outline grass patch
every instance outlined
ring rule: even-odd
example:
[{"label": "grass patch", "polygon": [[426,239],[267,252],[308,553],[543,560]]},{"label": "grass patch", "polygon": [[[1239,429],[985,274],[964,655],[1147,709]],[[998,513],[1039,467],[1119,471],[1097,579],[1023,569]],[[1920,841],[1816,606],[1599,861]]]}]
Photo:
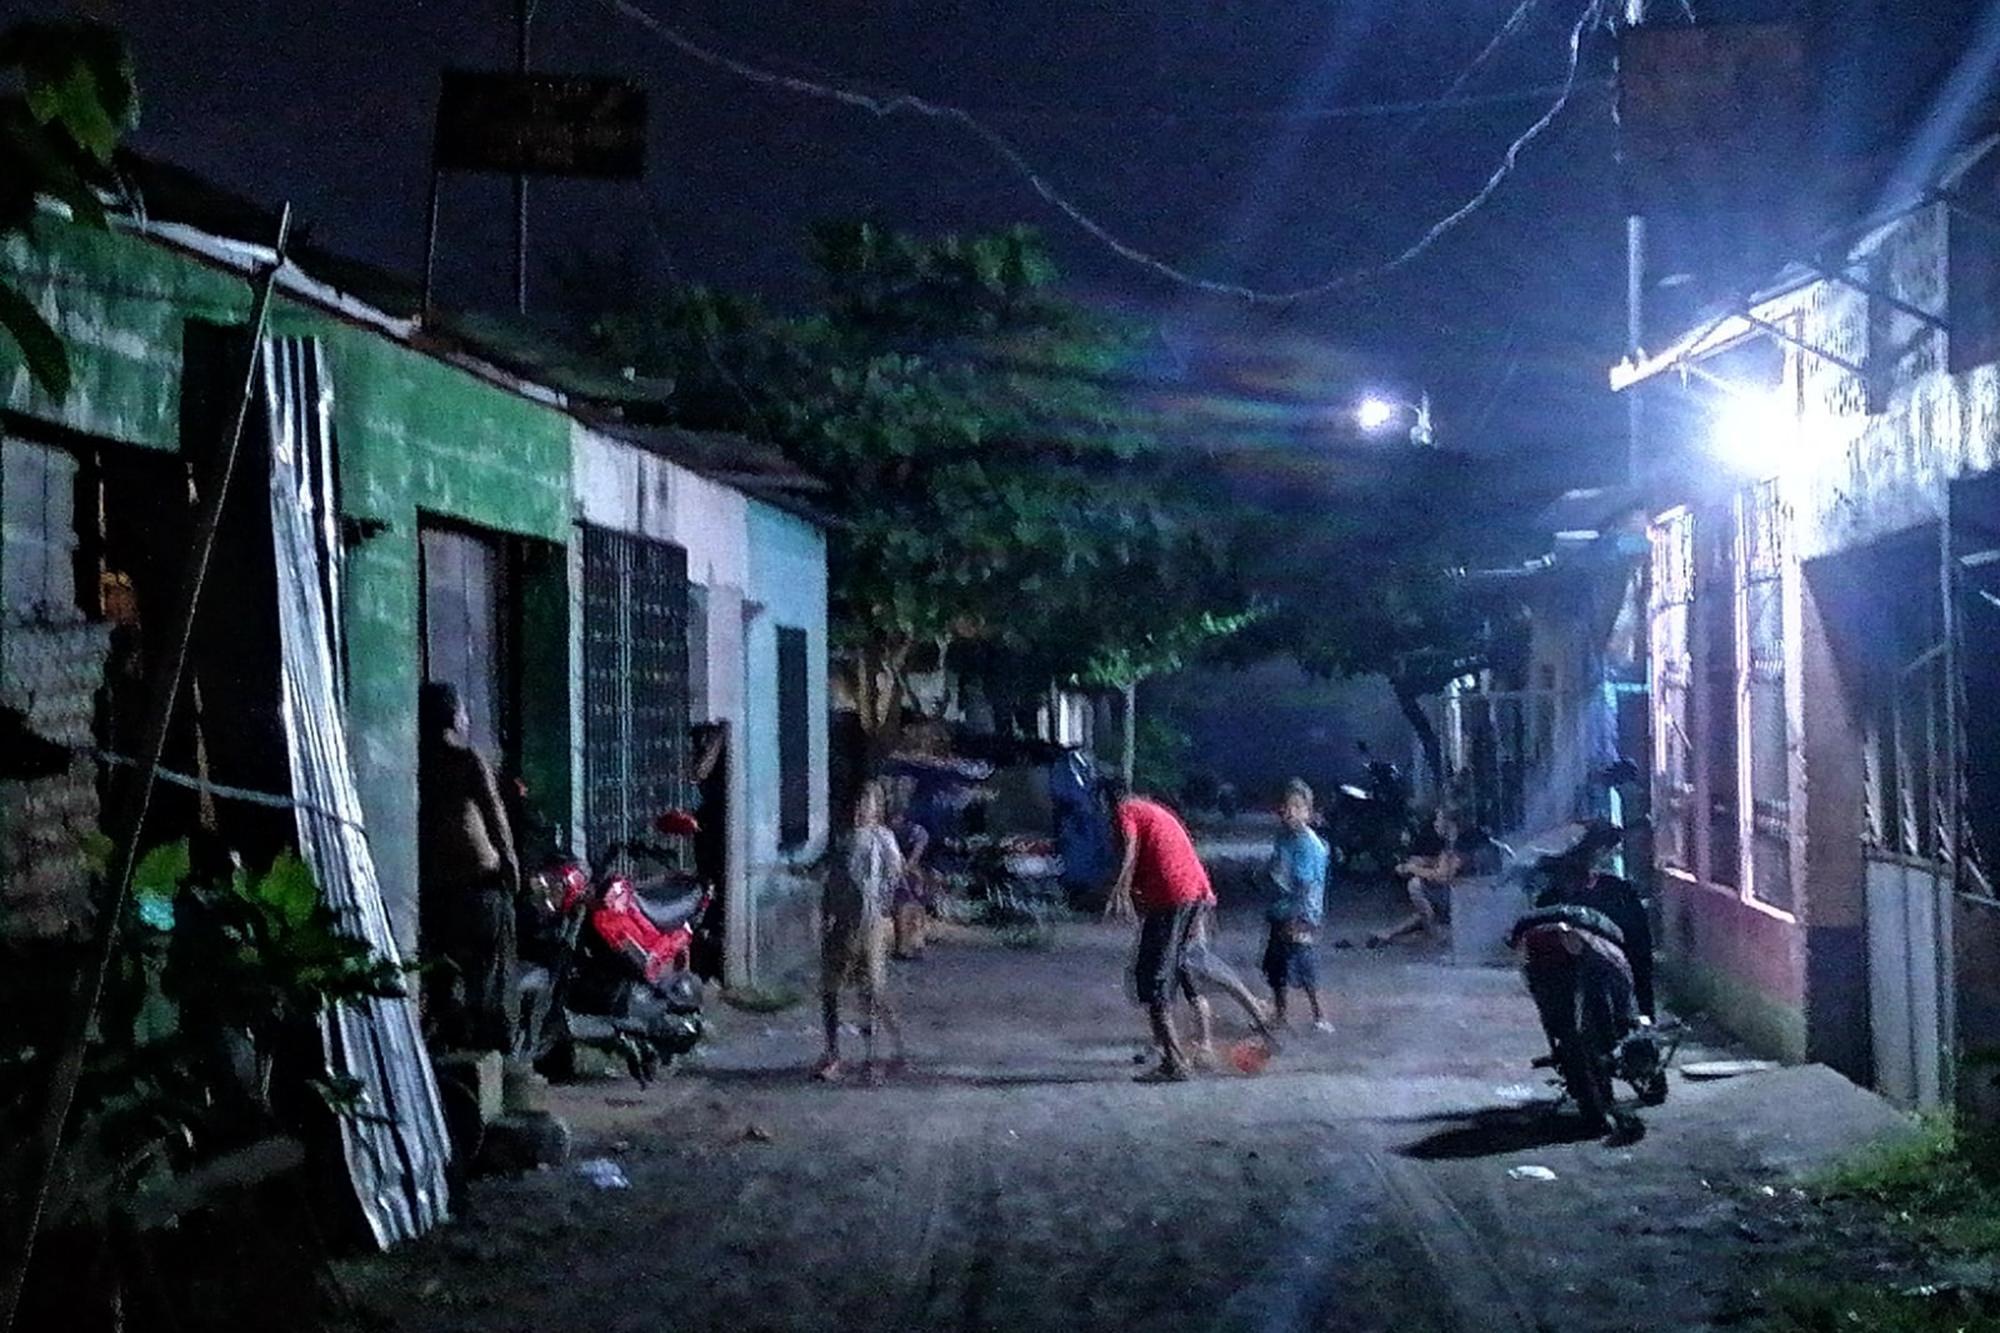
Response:
[{"label": "grass patch", "polygon": [[2000,1326],[2000,1295],[1942,1284],[1908,1289],[1850,1283],[1817,1284],[1791,1279],[1775,1285],[1766,1293],[1769,1312],[1757,1326],[1761,1333],[1960,1333]]},{"label": "grass patch", "polygon": [[2000,1136],[1991,1131],[1967,1133],[1946,1116],[1926,1117],[1916,1134],[1880,1146],[1835,1169],[1816,1182],[1813,1192],[1826,1200],[1857,1201],[1878,1210],[1916,1243],[1954,1255],[2000,1259]]},{"label": "grass patch", "polygon": [[804,999],[804,993],[800,988],[793,986],[758,987],[746,986],[728,988],[723,993],[723,1001],[734,1009],[757,1014],[773,1014],[794,1008]]},{"label": "grass patch", "polygon": [[[1776,1276],[1763,1290],[1757,1327],[1763,1333],[1832,1333],[1837,1330],[1921,1333],[2000,1328],[2000,1137],[1992,1131],[1967,1131],[1946,1115],[1924,1118],[1916,1132],[1873,1148],[1813,1180],[1807,1193],[1828,1227],[1828,1247],[1795,1270]],[[1852,1280],[1857,1271],[1878,1273],[1873,1281]]]}]

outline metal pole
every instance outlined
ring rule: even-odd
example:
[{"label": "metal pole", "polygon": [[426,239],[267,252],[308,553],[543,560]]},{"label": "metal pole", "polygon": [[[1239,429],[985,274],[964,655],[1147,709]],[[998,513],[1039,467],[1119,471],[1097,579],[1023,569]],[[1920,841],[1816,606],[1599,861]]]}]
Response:
[{"label": "metal pole", "polygon": [[[515,298],[518,313],[525,314],[527,310],[528,260],[528,186],[526,174],[515,175],[516,230],[515,245]],[[515,0],[517,37],[517,72],[525,76],[530,70],[530,40],[531,0]]]},{"label": "metal pole", "polygon": [[430,314],[433,298],[436,254],[439,232],[441,197],[441,172],[437,166],[434,151],[429,198],[425,258],[424,262],[421,313],[426,317]]},{"label": "metal pole", "polygon": [[[1645,291],[1647,264],[1647,227],[1645,218],[1633,212],[1626,217],[1627,281],[1627,351],[1635,365],[1639,363],[1645,338]],[[1628,425],[1626,476],[1628,485],[1637,486],[1642,479],[1644,421],[1641,388],[1634,385],[1626,394]],[[1628,30],[1643,25],[1647,14],[1647,0],[1625,0],[1625,22]]]},{"label": "metal pole", "polygon": [[141,766],[124,791],[118,818],[112,827],[122,842],[96,922],[91,962],[73,994],[72,1011],[64,1044],[52,1074],[36,1152],[32,1189],[19,1242],[0,1306],[0,1333],[13,1329],[55,1174],[56,1159],[69,1118],[104,986],[118,949],[118,926],[129,898],[145,822],[164,759],[174,713],[181,691],[196,619],[257,382],[264,331],[277,275],[284,265],[291,221],[290,203],[282,211],[272,260],[254,279],[255,293],[249,325],[250,345],[238,404],[205,492],[184,577],[176,627],[167,656],[154,667],[145,741],[140,753]]}]

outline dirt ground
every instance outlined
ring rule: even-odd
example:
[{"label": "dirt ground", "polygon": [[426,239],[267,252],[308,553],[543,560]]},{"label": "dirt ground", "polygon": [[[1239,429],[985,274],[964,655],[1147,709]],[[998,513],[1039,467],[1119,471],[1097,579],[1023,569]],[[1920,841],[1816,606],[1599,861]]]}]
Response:
[{"label": "dirt ground", "polygon": [[[1825,1070],[1806,1066],[1707,1084],[1676,1078],[1670,1102],[1646,1114],[1648,1136],[1624,1148],[1581,1138],[1528,1060],[1543,1048],[1530,1005],[1511,971],[1455,968],[1429,947],[1321,952],[1335,1034],[1294,1033],[1262,1076],[1216,1073],[1182,1086],[1134,1085],[1142,1022],[1123,985],[1132,929],[1095,923],[1062,927],[1053,948],[1024,950],[972,931],[944,939],[892,977],[912,1046],[912,1069],[881,1087],[813,1085],[804,1074],[817,1050],[815,1011],[754,1015],[720,1008],[705,1050],[647,1093],[614,1081],[559,1090],[554,1100],[578,1137],[570,1166],[476,1185],[462,1221],[423,1242],[346,1270],[355,1298],[379,1325],[419,1333],[453,1330],[880,1329],[1605,1330],[1690,1329],[1736,1318],[1770,1251],[1767,1222],[1792,1179],[1904,1123],[1889,1107]],[[1359,936],[1393,910],[1387,894],[1344,894],[1327,935]],[[1250,977],[1262,941],[1255,909],[1227,912],[1223,953]],[[615,1161],[631,1188],[601,1189],[577,1168],[591,1157]],[[1523,1164],[1553,1170],[1555,1180],[1510,1177]]]}]

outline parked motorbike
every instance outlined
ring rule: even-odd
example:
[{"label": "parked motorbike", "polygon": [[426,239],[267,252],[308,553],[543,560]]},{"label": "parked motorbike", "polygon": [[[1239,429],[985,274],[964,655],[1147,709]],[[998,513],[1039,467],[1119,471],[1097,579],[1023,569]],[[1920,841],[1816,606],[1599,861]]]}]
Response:
[{"label": "parked motorbike", "polygon": [[[577,861],[556,860],[538,874],[521,935],[521,953],[531,966],[523,987],[521,1047],[541,1073],[558,1080],[574,1077],[579,1046],[618,1056],[642,1088],[653,1080],[661,1067],[694,1048],[702,1036],[703,973],[713,981],[715,894],[690,872],[676,869],[640,885],[612,868],[628,857],[676,867],[680,860],[671,848],[636,839],[607,848],[594,878]],[[694,818],[683,811],[671,811],[655,821],[655,832],[683,841],[699,830]]]},{"label": "parked motorbike", "polygon": [[1366,764],[1364,785],[1343,784],[1335,790],[1331,818],[1332,841],[1341,865],[1355,871],[1370,869],[1386,876],[1403,857],[1412,827],[1409,793],[1396,764],[1373,758],[1364,742],[1357,747]]},{"label": "parked motorbike", "polygon": [[1644,902],[1628,880],[1596,871],[1596,861],[1622,837],[1622,831],[1604,823],[1590,824],[1572,847],[1539,860],[1532,869],[1535,908],[1515,922],[1508,942],[1521,952],[1524,977],[1550,1042],[1550,1053],[1534,1062],[1539,1067],[1555,1069],[1566,1094],[1594,1130],[1613,1122],[1629,1129],[1632,1120],[1616,1107],[1615,1082],[1628,1082],[1641,1106],[1659,1105],[1668,1095],[1667,1071],[1680,1042],[1679,1028],[1658,1026],[1654,1020],[1652,931]]}]

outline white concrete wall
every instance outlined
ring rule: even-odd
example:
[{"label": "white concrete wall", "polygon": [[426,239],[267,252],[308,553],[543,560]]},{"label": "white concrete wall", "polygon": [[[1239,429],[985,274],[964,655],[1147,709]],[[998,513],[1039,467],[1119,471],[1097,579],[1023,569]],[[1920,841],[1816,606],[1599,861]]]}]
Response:
[{"label": "white concrete wall", "polygon": [[[747,839],[753,804],[745,753],[747,718],[745,650],[742,609],[749,573],[748,499],[739,492],[699,476],[667,460],[578,424],[573,430],[576,521],[682,546],[687,551],[689,581],[706,589],[706,693],[708,717],[691,719],[726,722],[731,734],[728,852],[726,967],[732,980],[746,976],[749,964],[749,924],[754,915]],[[572,724],[573,830],[583,826],[583,727],[581,689],[571,689]],[[572,616],[572,681],[582,680],[582,616]],[[581,542],[571,543],[573,605],[581,606]]]}]

